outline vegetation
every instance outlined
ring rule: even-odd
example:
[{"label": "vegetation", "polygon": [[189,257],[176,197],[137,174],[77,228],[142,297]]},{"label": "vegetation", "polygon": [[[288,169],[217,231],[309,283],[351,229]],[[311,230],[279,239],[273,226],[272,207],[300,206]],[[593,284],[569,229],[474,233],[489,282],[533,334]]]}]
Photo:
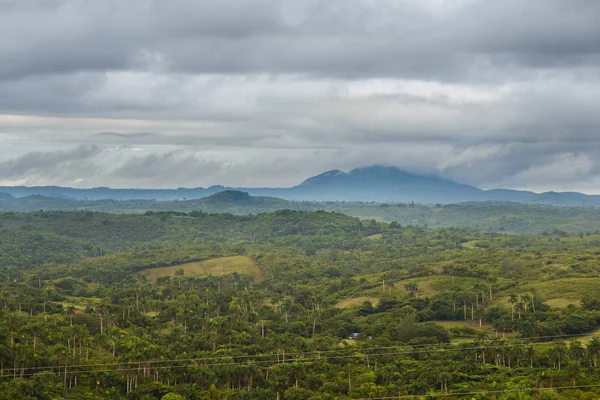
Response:
[{"label": "vegetation", "polygon": [[141,271],[137,274],[144,274],[147,280],[153,281],[160,277],[169,276],[191,276],[196,277],[210,275],[218,276],[234,274],[235,273],[242,275],[252,275],[257,283],[265,279],[263,272],[250,257],[244,256],[232,256],[230,257],[222,257],[201,261],[163,267],[157,267]]},{"label": "vegetation", "polygon": [[108,200],[96,200],[92,201],[36,196],[11,199],[0,199],[0,211],[31,212],[42,210],[47,211],[89,211],[115,213],[182,212],[228,213],[238,215],[257,214],[287,209],[302,211],[314,211],[323,210],[340,213],[364,219],[398,223],[408,225],[434,228],[439,227],[467,228],[473,230],[487,232],[526,233],[562,233],[571,235],[591,233],[598,233],[600,224],[600,207],[570,207],[542,205],[531,205],[516,203],[480,202],[467,204],[431,205],[408,203],[323,202],[299,201],[291,201],[270,197],[257,197],[235,191],[225,191],[201,199],[181,201],[130,200],[126,201]]},{"label": "vegetation", "polygon": [[537,234],[505,234],[461,228],[430,228],[360,219],[338,213],[283,210],[255,215],[208,214],[201,212],[147,212],[143,214],[109,214],[86,211],[66,212],[0,213],[0,399],[372,399],[405,396],[420,398],[450,394],[459,399],[596,399],[600,394],[598,361],[600,349],[600,234],[569,234],[556,228]]}]

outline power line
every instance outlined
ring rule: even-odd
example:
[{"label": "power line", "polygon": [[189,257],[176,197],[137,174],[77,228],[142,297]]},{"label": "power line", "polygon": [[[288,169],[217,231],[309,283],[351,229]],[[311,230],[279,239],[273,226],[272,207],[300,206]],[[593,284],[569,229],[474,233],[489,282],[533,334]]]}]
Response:
[{"label": "power line", "polygon": [[[286,360],[281,359],[257,360],[250,360],[245,362],[233,361],[218,363],[202,363],[199,365],[189,364],[183,365],[176,365],[185,362],[195,362],[206,360],[206,358],[186,359],[174,360],[177,364],[173,365],[159,366],[151,366],[152,361],[139,361],[130,363],[98,364],[63,365],[44,367],[44,371],[63,370],[67,369],[67,374],[137,371],[143,368],[154,369],[174,369],[192,367],[222,366],[229,365],[246,365],[270,363],[275,363],[279,364],[286,363]],[[464,351],[469,350],[477,350],[506,348],[508,345],[498,345],[494,346],[483,346],[418,350],[414,350],[394,352],[363,354],[339,355],[308,358],[298,358],[287,360],[287,363],[298,362],[308,362],[324,360],[344,359],[367,356],[383,356],[413,354],[419,354]],[[128,368],[113,368],[101,370],[80,370],[69,371],[68,368],[89,368],[93,366],[108,366],[111,365],[126,365]],[[34,368],[10,368],[3,371],[14,372],[20,370],[30,370]],[[531,345],[531,343],[515,344],[511,347],[523,347]],[[32,376],[39,372],[19,374],[17,376]],[[543,345],[549,345],[553,343],[537,343]],[[15,377],[8,374],[2,377]],[[276,353],[268,356],[278,356]],[[230,358],[231,357],[223,357],[219,359]],[[131,365],[138,365],[134,367]]]},{"label": "power line", "polygon": [[355,398],[350,400],[387,400],[409,398],[418,398],[426,396],[429,397],[442,397],[463,396],[483,394],[517,393],[522,392],[540,391],[547,390],[561,390],[572,389],[593,388],[600,387],[600,385],[575,385],[573,386],[547,387],[539,388],[532,388],[512,389],[488,391],[457,392],[455,393],[437,393],[413,395],[405,395],[386,397]]},{"label": "power line", "polygon": [[[242,359],[262,357],[288,356],[292,358],[296,356],[308,354],[323,354],[354,351],[359,352],[374,350],[384,350],[402,348],[428,348],[435,347],[427,352],[434,351],[436,347],[451,346],[455,346],[460,349],[474,349],[472,348],[459,347],[466,344],[476,344],[477,342],[473,341],[460,344],[443,343],[414,345],[404,345],[358,348],[350,347],[345,349],[323,350],[318,350],[303,352],[281,353],[277,353],[253,355],[232,355],[179,359],[131,361],[125,362],[68,365],[68,367],[81,367],[112,366],[138,364],[156,364],[158,363],[202,361],[219,360],[227,358]],[[522,338],[492,338],[487,340],[492,341],[507,341],[507,345],[515,341],[527,341],[543,339],[571,338],[589,336],[589,334],[571,334],[567,335],[553,335]],[[30,370],[34,370],[58,368],[64,367],[64,365],[59,365],[55,366],[42,366],[26,368]],[[533,342],[527,344],[536,344],[541,345],[555,343],[557,342]],[[404,353],[414,353],[419,351],[412,350],[408,350]],[[477,346],[476,349],[487,348],[487,347]],[[451,348],[445,348],[442,350],[456,350]],[[5,369],[5,371],[10,371],[13,369]],[[377,353],[372,355],[378,355]]]},{"label": "power line", "polygon": [[[227,359],[241,359],[271,357],[285,357],[296,358],[300,355],[313,354],[324,354],[353,351],[358,352],[362,352],[374,350],[385,350],[401,348],[421,348],[428,347],[428,350],[423,351],[417,350],[408,350],[395,354],[414,354],[447,351],[497,348],[509,346],[511,342],[528,340],[566,338],[589,336],[588,334],[572,334],[568,335],[558,335],[505,339],[495,338],[490,341],[507,341],[506,345],[488,346],[462,347],[462,345],[469,344],[476,344],[476,341],[456,345],[454,348],[446,347],[439,349],[435,347],[450,346],[454,345],[446,343],[414,345],[404,345],[377,347],[357,348],[353,348],[317,351],[285,353],[277,353],[257,355],[227,355],[215,357],[206,357],[182,359],[158,360],[149,360],[107,363],[66,365],[46,366],[41,366],[24,368],[30,370],[39,370],[69,367],[74,368],[81,368],[127,365],[125,366],[135,365],[169,363],[196,362]],[[535,344],[540,345],[546,345],[555,343],[557,342],[534,342],[518,345],[518,347]],[[381,355],[386,353],[373,353],[368,355]],[[8,368],[3,371],[12,371],[14,368]],[[18,370],[24,369],[22,368],[16,368]],[[334,356],[334,358],[343,356]],[[320,357],[316,359],[324,359]]]}]

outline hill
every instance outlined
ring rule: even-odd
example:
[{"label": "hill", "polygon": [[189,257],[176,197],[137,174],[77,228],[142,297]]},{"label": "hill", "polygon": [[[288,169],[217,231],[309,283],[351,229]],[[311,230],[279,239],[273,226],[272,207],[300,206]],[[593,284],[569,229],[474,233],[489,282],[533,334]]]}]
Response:
[{"label": "hill", "polygon": [[[553,384],[565,399],[598,398],[573,389],[573,396],[563,396],[572,386],[591,387],[600,379],[597,361],[600,327],[600,235],[567,238],[560,235],[514,235],[475,233],[455,228],[431,229],[363,221],[336,213],[285,211],[249,216],[222,214],[163,212],[121,215],[86,212],[0,213],[0,362],[3,366],[0,399],[39,398],[131,399],[204,398],[267,399],[311,399],[419,398],[489,392],[514,394],[528,387],[539,394],[539,384],[548,374]],[[257,201],[244,193],[232,192],[213,197],[208,202],[242,204]],[[167,392],[187,394],[179,397],[167,396]],[[447,380],[448,389],[441,384],[440,377]]]},{"label": "hill", "polygon": [[[589,205],[600,206],[600,196],[571,192],[550,192],[537,194],[533,192],[504,189],[483,190],[475,187],[435,176],[414,174],[391,166],[376,165],[357,168],[348,171],[332,170],[307,179],[298,185],[288,188],[240,188],[219,186],[170,189],[120,189],[102,188],[79,189],[55,186],[39,187],[0,187],[0,191],[16,198],[39,196],[62,199],[81,200],[109,200],[130,201],[134,200],[175,201],[197,200],[225,191],[237,191],[260,197],[275,197],[291,201],[410,202],[432,204],[448,204],[464,202],[494,201],[549,205],[574,206]],[[208,202],[201,205],[207,208]]]},{"label": "hill", "polygon": [[209,212],[221,212],[237,213],[241,207],[249,214],[259,212],[271,211],[279,209],[292,208],[291,202],[279,198],[260,196],[251,196],[246,192],[231,190],[226,190],[201,199],[182,202],[191,209]]},{"label": "hill", "polygon": [[201,199],[177,201],[131,200],[126,201],[106,200],[80,200],[31,196],[0,201],[0,211],[24,212],[41,211],[96,211],[114,213],[179,212],[186,213],[197,212],[242,215],[256,214],[281,210],[314,211],[319,210],[332,211],[364,219],[373,219],[386,222],[395,221],[403,225],[411,225],[433,227],[459,227],[491,232],[524,233],[561,232],[572,235],[597,232],[600,221],[600,209],[595,207],[581,207],[538,205],[509,202],[473,202],[443,205],[429,205],[405,203],[325,202],[293,201],[263,196],[252,196],[245,192],[226,190]]},{"label": "hill", "polygon": [[[272,398],[287,385],[283,399],[335,398],[352,399],[410,396],[447,395],[438,376],[447,376],[450,394],[510,390],[523,382],[537,390],[540,375],[551,374],[555,387],[570,388],[574,377],[584,385],[593,385],[600,377],[595,361],[600,323],[599,235],[571,239],[553,235],[512,235],[472,233],[453,228],[434,230],[365,221],[335,213],[282,211],[251,216],[221,214],[162,212],[128,215],[75,212],[10,213],[0,215],[0,344],[4,378],[0,383],[0,398],[164,399],[164,392],[193,393],[210,392],[213,398],[259,399]],[[244,193],[230,192],[209,198],[208,202],[242,204],[257,201]],[[38,396],[39,388],[53,387],[51,395]],[[128,391],[126,379],[140,380]],[[567,399],[592,398],[577,393]],[[394,392],[384,392],[391,381]],[[57,382],[43,387],[39,382]],[[347,381],[356,387],[349,392]]]}]

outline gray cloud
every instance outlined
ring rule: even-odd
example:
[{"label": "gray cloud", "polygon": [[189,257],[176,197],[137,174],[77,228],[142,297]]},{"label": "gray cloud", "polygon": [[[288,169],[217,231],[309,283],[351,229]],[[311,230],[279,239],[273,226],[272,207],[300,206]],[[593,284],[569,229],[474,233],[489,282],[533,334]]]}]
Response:
[{"label": "gray cloud", "polygon": [[0,162],[0,179],[24,179],[26,182],[41,177],[48,179],[54,175],[59,175],[64,178],[65,177],[81,174],[85,172],[92,172],[93,167],[88,163],[91,158],[99,154],[101,150],[98,146],[90,145],[82,145],[70,150],[60,150],[44,152],[37,151],[27,153],[21,156]]},{"label": "gray cloud", "polygon": [[281,0],[212,2],[145,0],[89,2],[82,0],[14,1],[0,1],[0,181],[5,182],[164,187],[224,184],[236,186],[291,185],[325,169],[387,162],[416,172],[436,173],[475,185],[569,189],[595,191],[599,182],[600,122],[597,101],[600,96],[600,3],[594,0],[542,0],[490,2],[482,0],[439,1],[377,0]]},{"label": "gray cloud", "polygon": [[542,68],[594,66],[598,61],[600,29],[596,20],[600,12],[600,4],[594,0],[533,0],[526,2],[512,0],[500,2],[468,1],[428,8],[429,1],[415,2],[398,0],[362,1],[324,0],[300,3],[294,0],[266,0],[259,3],[247,0],[205,3],[186,0],[164,1],[135,0],[124,2],[113,0],[92,3],[80,0],[46,2],[12,1],[5,4],[0,17],[0,35],[5,38],[19,37],[19,46],[11,46],[10,41],[0,42],[0,51],[4,55],[0,75],[13,79],[21,75],[135,69],[152,67],[191,73],[296,73],[330,77],[406,77],[442,80],[502,78],[516,73],[523,74],[517,67],[536,70]]}]

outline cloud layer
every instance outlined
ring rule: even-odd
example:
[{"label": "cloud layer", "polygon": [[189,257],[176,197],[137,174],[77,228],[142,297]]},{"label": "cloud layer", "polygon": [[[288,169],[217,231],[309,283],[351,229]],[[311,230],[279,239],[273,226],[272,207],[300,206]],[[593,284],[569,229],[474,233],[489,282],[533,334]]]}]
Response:
[{"label": "cloud layer", "polygon": [[222,184],[241,186],[289,186],[325,169],[346,169],[365,164],[387,163],[418,172],[434,173],[478,186],[599,192],[600,112],[597,100],[600,96],[600,3],[594,0],[543,0],[490,2],[482,0],[360,0],[283,0],[207,2],[184,0],[160,1],[141,0],[92,2],[75,0],[21,1],[0,1],[0,170],[0,184],[55,184],[81,186],[168,187]]}]

